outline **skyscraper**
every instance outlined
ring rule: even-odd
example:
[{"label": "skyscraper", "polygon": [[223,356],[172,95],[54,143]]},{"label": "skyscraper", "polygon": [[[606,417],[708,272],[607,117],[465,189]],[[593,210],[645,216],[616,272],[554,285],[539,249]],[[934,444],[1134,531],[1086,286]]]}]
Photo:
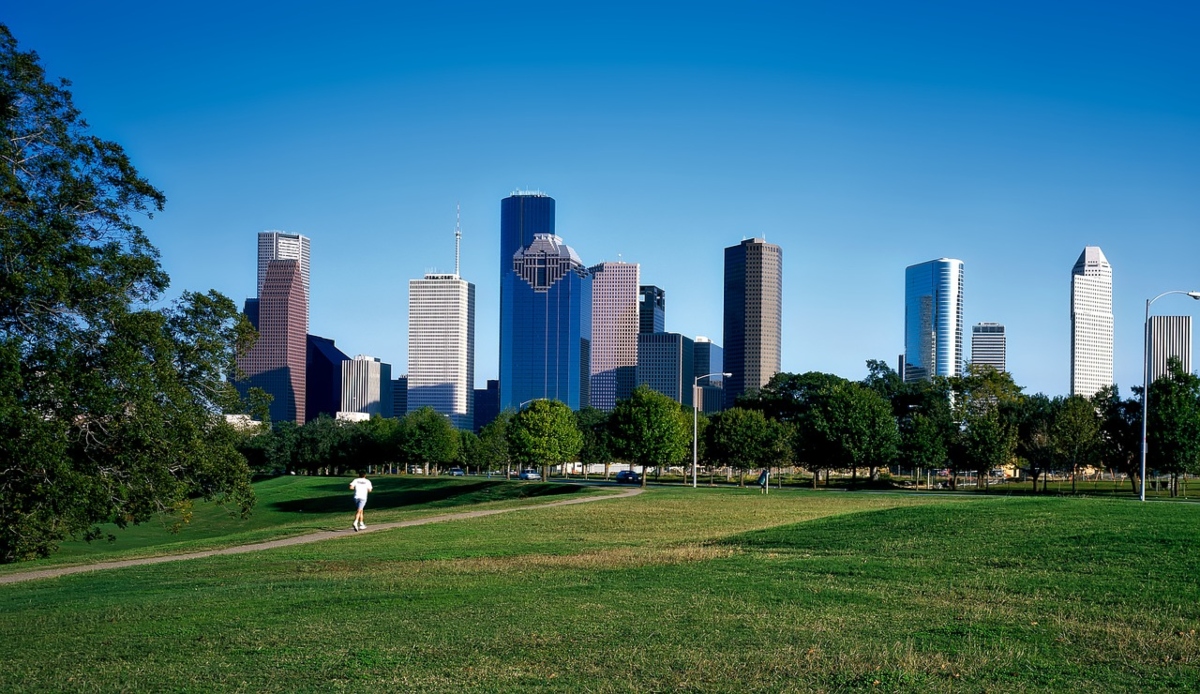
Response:
[{"label": "skyscraper", "polygon": [[500,408],[518,408],[527,401],[544,398],[560,400],[575,409],[589,403],[592,282],[591,274],[575,252],[554,234],[554,200],[543,194],[518,192],[501,202]]},{"label": "skyscraper", "polygon": [[984,322],[974,325],[972,329],[971,354],[971,363],[977,365],[989,365],[1001,372],[1006,371],[1006,334],[1004,324]]},{"label": "skyscraper", "polygon": [[724,272],[724,316],[725,370],[733,375],[725,379],[725,404],[728,409],[742,393],[756,391],[768,382],[781,368],[782,284],[782,250],[778,245],[770,244],[761,238],[752,238],[725,249]]},{"label": "skyscraper", "polygon": [[1149,322],[1148,352],[1149,358],[1149,383],[1153,383],[1162,376],[1167,374],[1168,360],[1172,357],[1178,358],[1185,373],[1191,373],[1192,335],[1192,323],[1191,316],[1170,316],[1160,315],[1150,317]]},{"label": "skyscraper", "polygon": [[639,286],[639,332],[648,333],[665,332],[665,293],[663,289],[653,285]]},{"label": "skyscraper", "polygon": [[499,402],[499,379],[487,379],[485,389],[474,389],[474,431],[478,433],[497,418],[500,412]]},{"label": "skyscraper", "polygon": [[[722,411],[724,404],[723,375],[724,365],[722,348],[705,336],[697,336],[694,341],[694,372],[692,378],[699,388],[699,409],[707,415]],[[704,377],[708,374],[717,374],[711,377]]]},{"label": "skyscraper", "polygon": [[613,410],[618,400],[629,398],[634,387],[638,362],[639,306],[639,265],[635,263],[607,262],[592,266],[592,322],[590,340],[590,403],[592,407],[607,411]]},{"label": "skyscraper", "polygon": [[1086,246],[1072,269],[1071,302],[1071,394],[1089,397],[1113,382],[1113,332],[1114,328],[1112,308],[1112,268],[1099,247]]},{"label": "skyscraper", "polygon": [[408,410],[407,403],[408,392],[407,394],[407,375],[402,375],[392,380],[392,401],[393,405],[392,410],[394,417],[399,418],[404,417]]},{"label": "skyscraper", "polygon": [[964,277],[963,261],[955,259],[941,258],[906,267],[904,381],[909,382],[940,376],[961,376],[963,371],[964,355],[963,283]]},{"label": "skyscraper", "polygon": [[273,260],[296,260],[299,264],[299,271],[306,301],[310,291],[310,239],[302,235],[279,231],[263,231],[258,234],[258,278],[257,287],[261,295],[265,279],[268,263]]},{"label": "skyscraper", "polygon": [[393,406],[391,387],[391,365],[383,362],[377,358],[365,355],[358,355],[353,358],[342,362],[342,391],[339,412],[350,412],[374,416],[391,417]]},{"label": "skyscraper", "polygon": [[428,406],[450,418],[456,428],[472,429],[474,425],[474,378],[475,286],[454,274],[428,274],[422,279],[409,280],[409,295],[408,411]]},{"label": "skyscraper", "polygon": [[333,418],[341,408],[342,384],[342,363],[351,358],[336,347],[333,340],[313,335],[307,335],[305,419],[310,422],[323,414]]},{"label": "skyscraper", "polygon": [[272,260],[267,265],[258,299],[259,336],[253,347],[238,362],[247,378],[238,385],[243,392],[252,387],[261,388],[273,397],[270,407],[270,416],[273,421],[293,421],[303,425],[306,413],[306,376],[308,309],[307,296],[297,260]]},{"label": "skyscraper", "polygon": [[688,407],[692,407],[693,399],[692,387],[694,376],[694,345],[691,339],[679,334],[662,332],[658,333],[639,333],[638,339],[637,385],[645,385]]}]

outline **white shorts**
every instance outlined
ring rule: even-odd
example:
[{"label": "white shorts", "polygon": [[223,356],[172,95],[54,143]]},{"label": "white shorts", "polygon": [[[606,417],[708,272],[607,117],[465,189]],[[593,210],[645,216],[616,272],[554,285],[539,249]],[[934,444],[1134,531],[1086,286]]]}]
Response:
[{"label": "white shorts", "polygon": [[355,497],[354,501],[358,510],[362,510],[365,506],[367,499],[366,497],[358,498],[360,497]]}]

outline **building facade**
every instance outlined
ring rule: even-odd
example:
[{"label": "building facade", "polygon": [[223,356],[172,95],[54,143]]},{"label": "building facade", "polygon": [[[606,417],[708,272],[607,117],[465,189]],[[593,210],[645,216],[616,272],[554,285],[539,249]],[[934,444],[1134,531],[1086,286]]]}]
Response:
[{"label": "building facade", "polygon": [[998,323],[985,322],[974,325],[972,329],[971,354],[971,364],[991,366],[1001,373],[1007,371],[1006,364],[1006,335],[1005,326]]},{"label": "building facade", "polygon": [[1113,337],[1114,325],[1112,309],[1112,268],[1099,247],[1087,245],[1073,267],[1071,275],[1071,394],[1089,397],[1113,383]]},{"label": "building facade", "polygon": [[690,408],[693,404],[694,354],[694,342],[690,339],[678,333],[639,333],[638,338],[638,349],[637,386],[645,385]]},{"label": "building facade", "polygon": [[392,417],[393,402],[392,393],[391,365],[383,362],[377,358],[365,355],[358,355],[351,359],[342,362],[342,393],[339,412],[360,414],[369,417],[373,416]]},{"label": "building facade", "polygon": [[963,297],[964,268],[962,260],[942,258],[906,267],[904,380],[908,382],[929,379],[935,376],[962,376],[964,363],[963,341],[964,336]]},{"label": "building facade", "polygon": [[405,416],[408,410],[407,402],[408,394],[408,380],[407,375],[402,375],[392,380],[392,389],[393,417],[399,418]]},{"label": "building facade", "polygon": [[648,285],[639,287],[639,333],[660,333],[665,331],[665,291],[657,286]]},{"label": "building facade", "polygon": [[499,389],[499,379],[487,379],[485,389],[474,389],[474,431],[478,433],[498,417],[500,412]]},{"label": "building facade", "polygon": [[[697,336],[694,341],[694,371],[693,378],[698,388],[696,396],[700,399],[695,403],[704,414],[712,414],[722,411],[724,404],[723,374],[724,365],[722,348],[705,336]],[[715,376],[704,377],[708,374],[716,374]]]},{"label": "building facade", "polygon": [[1172,358],[1178,359],[1185,373],[1192,373],[1192,316],[1169,316],[1150,316],[1148,330],[1149,383],[1153,383],[1159,378],[1168,373],[1168,361]]},{"label": "building facade", "polygon": [[475,287],[455,274],[428,274],[422,279],[409,281],[408,411],[427,406],[450,418],[455,427],[469,430],[474,427],[474,383]]},{"label": "building facade", "polygon": [[635,385],[638,360],[639,309],[639,281],[640,267],[637,263],[605,262],[591,267],[592,281],[592,319],[590,339],[590,406],[610,412],[618,401],[629,398]]},{"label": "building facade", "polygon": [[767,383],[781,368],[782,288],[782,248],[759,238],[752,238],[725,249],[724,268],[724,315],[725,371],[733,374],[725,379],[725,407],[731,407],[741,393],[756,391]]},{"label": "building facade", "polygon": [[273,260],[268,263],[257,303],[259,336],[253,347],[239,359],[239,366],[246,378],[237,385],[243,393],[254,387],[260,388],[272,396],[270,415],[272,421],[292,421],[303,425],[306,413],[308,303],[298,260]]},{"label": "building facade", "polygon": [[265,281],[268,262],[275,260],[294,260],[298,262],[300,278],[306,300],[309,296],[310,286],[310,239],[304,235],[279,231],[263,231],[258,234],[257,260],[258,270],[258,278],[257,285],[260,296]]},{"label": "building facade", "polygon": [[592,328],[592,276],[575,251],[554,234],[554,200],[540,193],[515,193],[501,202],[500,407],[519,409],[522,404],[534,399],[553,399],[562,401],[575,410],[590,403],[590,344]]},{"label": "building facade", "polygon": [[309,334],[306,338],[306,378],[305,415],[306,421],[311,421],[322,415],[334,417],[341,407],[342,385],[342,363],[351,358],[338,349],[333,340]]}]

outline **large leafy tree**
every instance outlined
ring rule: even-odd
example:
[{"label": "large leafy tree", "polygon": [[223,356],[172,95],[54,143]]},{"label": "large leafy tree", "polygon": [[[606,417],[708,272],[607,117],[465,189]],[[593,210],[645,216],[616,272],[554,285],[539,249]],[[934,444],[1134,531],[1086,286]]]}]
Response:
[{"label": "large leafy tree", "polygon": [[773,466],[780,458],[780,444],[788,441],[786,425],[767,419],[760,410],[736,407],[714,415],[705,431],[707,456],[712,460],[722,462],[739,472],[739,486],[745,485],[745,473],[750,470]]},{"label": "large leafy tree", "polygon": [[1017,429],[1017,442],[1016,453],[1023,462],[1025,469],[1033,484],[1033,491],[1037,492],[1037,482],[1055,463],[1056,455],[1052,433],[1052,428],[1057,412],[1061,409],[1064,398],[1053,398],[1040,393],[1024,398],[1015,410],[1015,418]]},{"label": "large leafy tree", "polygon": [[121,146],[92,135],[72,101],[67,82],[48,82],[35,54],[21,51],[6,26],[0,27],[0,392],[0,563],[49,554],[67,536],[97,537],[101,522],[136,523],[165,512],[185,521],[194,498],[218,498],[247,513],[253,502],[246,459],[236,450],[241,439],[218,415],[242,409],[226,379],[238,350],[248,344],[253,331],[229,299],[216,293],[185,293],[172,307],[154,308],[169,281],[137,219],[162,209],[166,198],[135,170]]},{"label": "large leafy tree", "polygon": [[511,474],[511,458],[508,445],[507,432],[514,416],[513,410],[505,409],[493,421],[484,426],[479,435],[479,442],[476,452],[478,465],[489,470],[498,469],[502,465],[506,467],[506,476]]},{"label": "large leafy tree", "polygon": [[536,400],[515,415],[507,430],[509,452],[513,460],[522,464],[542,469],[543,479],[549,479],[551,465],[570,462],[576,459],[583,445],[583,438],[575,424],[574,414],[567,404],[554,400]]},{"label": "large leafy tree", "polygon": [[1093,402],[1087,398],[1077,395],[1072,395],[1064,400],[1055,415],[1051,429],[1051,437],[1055,451],[1064,465],[1072,470],[1072,492],[1076,492],[1076,480],[1080,468],[1100,462],[1103,442],[1100,419]]},{"label": "large leafy tree", "polygon": [[431,465],[435,474],[442,467],[457,461],[459,455],[460,437],[448,418],[429,407],[422,407],[407,414],[403,420],[399,437],[404,458],[407,463],[423,466],[428,474]]},{"label": "large leafy tree", "polygon": [[962,470],[973,470],[986,485],[992,470],[1009,463],[1015,454],[1017,442],[1017,414],[1022,397],[1021,387],[1016,385],[1008,372],[1000,372],[989,366],[970,365],[965,376],[948,379],[953,395],[951,399],[954,419],[959,424],[959,435],[950,452],[952,487],[957,487],[957,473]]},{"label": "large leafy tree", "polygon": [[879,468],[889,464],[897,454],[900,441],[900,434],[889,403],[875,391],[857,383],[841,381],[830,383],[816,392],[812,398],[812,405],[798,423],[799,440],[803,442],[807,460],[820,459],[832,467],[849,468],[852,472],[852,480],[857,481],[857,469],[867,467],[873,478]]},{"label": "large leafy tree", "polygon": [[1149,397],[1147,465],[1151,469],[1170,474],[1172,478],[1171,495],[1177,494],[1178,476],[1186,472],[1193,473],[1200,472],[1200,385],[1200,377],[1184,371],[1178,358],[1170,358],[1168,366],[1168,373],[1154,381],[1149,388]]},{"label": "large leafy tree", "polygon": [[[1093,397],[1093,402],[1099,411],[1102,440],[1101,460],[1112,469],[1126,474],[1134,492],[1139,488],[1140,468],[1142,404],[1139,397],[1122,399],[1119,394],[1119,387],[1115,385],[1103,389]],[[1140,394],[1139,388],[1135,392]]]},{"label": "large leafy tree", "polygon": [[580,461],[583,465],[585,480],[588,476],[588,469],[590,465],[601,464],[605,466],[605,477],[608,478],[609,466],[613,458],[613,442],[609,427],[609,416],[607,412],[591,407],[584,407],[575,413],[577,427],[583,438],[583,445],[579,455]]},{"label": "large leafy tree", "polygon": [[646,485],[645,471],[649,467],[660,468],[682,462],[690,451],[691,435],[691,416],[674,400],[643,385],[636,388],[629,398],[618,402],[610,416],[610,427],[614,447],[620,457],[642,467],[642,487]]}]

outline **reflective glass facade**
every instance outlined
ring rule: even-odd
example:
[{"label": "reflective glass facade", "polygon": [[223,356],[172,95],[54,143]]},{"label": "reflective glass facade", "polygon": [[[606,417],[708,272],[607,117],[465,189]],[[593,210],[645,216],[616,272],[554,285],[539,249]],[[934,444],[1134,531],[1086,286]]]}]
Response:
[{"label": "reflective glass facade", "polygon": [[[548,234],[535,234],[529,245],[512,256],[501,282],[500,408],[518,408],[527,401],[538,399],[556,399],[576,410],[589,403],[590,342],[592,326],[592,277],[575,252],[558,237]],[[508,206],[502,204],[502,220]]]},{"label": "reflective glass facade", "polygon": [[961,376],[964,362],[963,341],[964,331],[963,308],[963,264],[961,260],[942,258],[906,267],[904,381],[915,381],[938,376]]}]

